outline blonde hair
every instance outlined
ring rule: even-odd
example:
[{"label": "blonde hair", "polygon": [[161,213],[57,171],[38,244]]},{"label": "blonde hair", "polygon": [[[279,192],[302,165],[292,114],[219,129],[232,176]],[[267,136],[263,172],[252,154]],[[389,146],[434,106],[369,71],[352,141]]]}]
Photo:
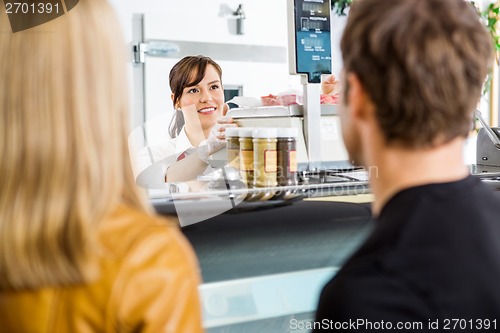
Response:
[{"label": "blonde hair", "polygon": [[127,144],[128,126],[128,103],[125,67],[125,46],[117,20],[109,4],[104,0],[85,0],[59,18],[34,28],[13,34],[5,14],[0,15],[0,76],[4,83],[0,93],[0,250],[0,289],[21,289],[88,282],[98,275],[96,258],[98,254],[97,233],[101,221],[121,204],[137,208],[145,212],[151,210],[134,183]]}]

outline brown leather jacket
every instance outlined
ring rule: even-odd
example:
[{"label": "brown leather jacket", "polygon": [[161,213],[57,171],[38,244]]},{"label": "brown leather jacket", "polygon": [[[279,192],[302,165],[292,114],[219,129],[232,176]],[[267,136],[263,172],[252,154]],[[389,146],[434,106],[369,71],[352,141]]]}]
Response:
[{"label": "brown leather jacket", "polygon": [[202,332],[201,309],[197,287],[200,281],[197,262],[192,249],[175,224],[160,218],[154,218],[128,208],[120,207],[111,217],[102,224],[99,235],[104,251],[101,261],[101,274],[99,279],[87,285],[49,288],[32,291],[14,292],[0,291],[0,332],[68,333],[107,332],[186,332],[193,333]]}]

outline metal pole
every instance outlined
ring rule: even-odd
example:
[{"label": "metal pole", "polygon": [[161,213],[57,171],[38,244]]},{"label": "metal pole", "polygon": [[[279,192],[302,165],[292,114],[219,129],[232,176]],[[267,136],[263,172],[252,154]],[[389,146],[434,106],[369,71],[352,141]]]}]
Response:
[{"label": "metal pole", "polygon": [[[132,110],[133,114],[132,119],[133,123],[132,128],[142,127],[146,121],[145,83],[145,62],[136,62],[135,55],[134,53],[131,58],[134,58],[132,62],[133,70],[133,106]],[[133,46],[134,47],[140,48],[144,41],[144,14],[133,14],[132,30]],[[144,133],[144,145],[147,140],[145,130]],[[136,50],[140,52],[144,50]]]},{"label": "metal pole", "polygon": [[310,83],[307,82],[307,77],[303,75],[303,95],[305,139],[307,148],[309,163],[309,170],[318,169],[321,165],[321,118],[320,95],[320,84]]}]

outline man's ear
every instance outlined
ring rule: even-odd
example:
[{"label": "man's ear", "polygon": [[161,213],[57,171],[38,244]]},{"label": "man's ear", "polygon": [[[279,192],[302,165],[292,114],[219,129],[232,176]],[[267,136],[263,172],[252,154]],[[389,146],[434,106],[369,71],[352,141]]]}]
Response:
[{"label": "man's ear", "polygon": [[350,108],[351,116],[360,120],[366,120],[369,115],[370,111],[372,110],[371,106],[372,106],[371,100],[366,92],[366,91],[357,74],[353,73],[346,73],[346,87],[348,90],[346,94],[347,101],[346,101]]}]

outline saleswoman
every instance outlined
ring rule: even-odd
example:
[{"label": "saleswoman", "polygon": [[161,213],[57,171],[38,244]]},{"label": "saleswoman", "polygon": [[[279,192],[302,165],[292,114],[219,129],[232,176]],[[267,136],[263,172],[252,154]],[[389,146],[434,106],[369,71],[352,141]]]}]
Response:
[{"label": "saleswoman", "polygon": [[169,134],[172,139],[163,146],[148,146],[139,153],[139,165],[140,171],[136,178],[137,184],[143,187],[155,187],[162,182],[184,182],[189,181],[206,172],[208,165],[208,157],[221,149],[225,146],[225,128],[236,126],[231,118],[224,117],[228,109],[224,101],[224,92],[222,84],[222,71],[219,65],[209,57],[201,56],[187,56],[182,59],[172,68],[169,78],[170,87],[172,92],[171,96],[175,110],[169,129]]}]

